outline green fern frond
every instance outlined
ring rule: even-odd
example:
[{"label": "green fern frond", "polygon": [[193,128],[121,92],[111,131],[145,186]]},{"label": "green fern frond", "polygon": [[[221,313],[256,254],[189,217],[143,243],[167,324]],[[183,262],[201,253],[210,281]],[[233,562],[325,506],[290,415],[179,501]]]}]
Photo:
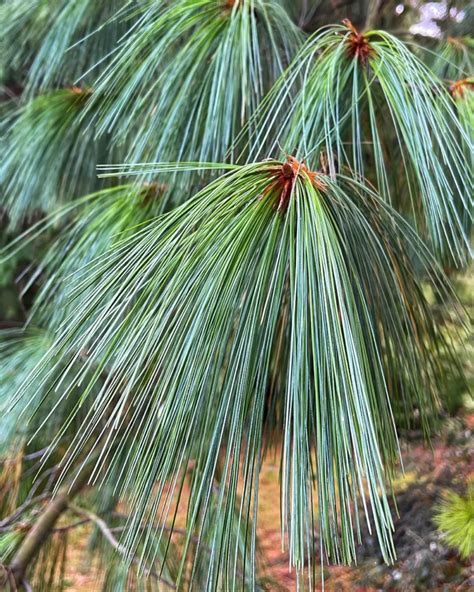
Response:
[{"label": "green fern frond", "polygon": [[429,237],[438,252],[447,251],[459,263],[467,258],[468,240],[465,230],[464,217],[473,218],[472,173],[469,158],[458,142],[460,136],[469,143],[465,130],[455,115],[452,99],[441,81],[397,38],[383,31],[371,31],[361,34],[349,22],[346,25],[326,27],[311,37],[296,57],[288,71],[274,87],[259,112],[257,123],[260,129],[252,153],[274,151],[281,145],[289,153],[296,152],[314,168],[319,166],[320,152],[326,152],[325,168],[333,174],[350,166],[352,174],[369,177],[387,201],[413,218],[421,235]]},{"label": "green fern frond", "polygon": [[[254,557],[256,514],[260,465],[264,441],[278,428],[282,436],[282,537],[289,542],[290,562],[300,571],[314,563],[314,527],[319,522],[323,559],[348,562],[354,559],[359,529],[359,501],[374,528],[387,562],[393,558],[392,524],[384,488],[398,449],[390,398],[402,399],[408,411],[415,407],[425,412],[435,405],[436,366],[430,354],[441,339],[409,257],[409,250],[440,292],[447,289],[422,243],[404,220],[372,192],[356,181],[314,174],[292,158],[285,163],[270,161],[233,169],[179,207],[115,244],[113,249],[76,274],[70,297],[79,301],[59,330],[44,360],[45,368],[67,365],[51,394],[57,404],[81,386],[77,410],[91,398],[83,425],[69,447],[65,469],[94,437],[94,427],[102,424],[106,444],[97,471],[112,471],[117,492],[127,492],[134,513],[123,541],[131,550],[144,543],[140,524],[172,514],[172,495],[178,493],[190,462],[201,477],[193,481],[188,502],[187,546],[194,532],[207,532],[212,554],[207,565],[210,582],[219,572],[229,583],[236,580],[238,552],[229,534],[236,525],[247,525],[249,561]],[[219,478],[217,510],[227,528],[221,528],[209,519],[209,506],[217,471]],[[39,364],[15,394],[21,398],[48,375]],[[238,488],[244,492],[237,519],[232,501]],[[105,368],[109,377],[100,387],[96,384]]]},{"label": "green fern frond", "polygon": [[444,534],[449,545],[456,548],[463,559],[467,559],[473,556],[474,552],[474,483],[469,486],[465,498],[452,491],[446,491],[441,503],[437,508],[434,520],[438,527]]},{"label": "green fern frond", "polygon": [[121,42],[110,64],[95,82],[91,107],[95,109],[98,134],[113,133],[116,142],[127,143],[128,155],[132,162],[168,160],[223,160],[237,135],[275,79],[280,75],[299,47],[302,36],[277,0],[180,0],[170,3],[144,2],[142,13],[137,16],[138,23]]}]

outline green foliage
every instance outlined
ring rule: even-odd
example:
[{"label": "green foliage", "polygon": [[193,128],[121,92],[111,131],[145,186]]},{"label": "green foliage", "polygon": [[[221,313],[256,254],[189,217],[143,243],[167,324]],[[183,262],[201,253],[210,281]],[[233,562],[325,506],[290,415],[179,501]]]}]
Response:
[{"label": "green foliage", "polygon": [[[54,491],[87,469],[88,485],[28,569],[34,590],[62,587],[71,520],[80,518],[93,526],[88,552],[100,564],[102,589],[261,590],[257,536],[260,467],[266,453],[281,448],[281,534],[302,588],[304,574],[313,588],[318,562],[353,562],[363,521],[367,520],[387,562],[394,560],[393,527],[387,499],[399,454],[397,431],[418,419],[427,435],[439,412],[446,382],[461,384],[460,340],[451,339],[452,326],[465,335],[457,313],[446,315],[445,301],[457,310],[458,302],[429,249],[448,271],[468,261],[472,213],[472,147],[473,131],[472,40],[460,30],[427,51],[376,28],[360,34],[350,22],[324,27],[305,40],[305,32],[345,12],[368,30],[377,19],[390,24],[391,2],[377,15],[378,4],[364,0],[347,5],[287,0],[30,0],[9,0],[0,4],[6,42],[1,77],[6,101],[0,106],[5,147],[1,170],[0,224],[17,238],[0,252],[0,286],[21,270],[22,329],[0,331],[0,448],[5,461],[0,476],[0,554],[9,562]],[[444,529],[459,544],[461,502],[451,495],[439,515]],[[186,507],[184,527],[177,513]]]},{"label": "green foliage", "polygon": [[34,57],[28,76],[28,91],[41,92],[58,85],[65,86],[74,84],[79,77],[87,85],[87,73],[99,64],[103,67],[104,60],[113,50],[120,37],[126,30],[119,18],[122,12],[121,8],[131,4],[129,0],[115,0],[104,2],[98,2],[94,0],[63,0],[56,3],[56,11],[48,10],[51,26]]},{"label": "green foliage", "polygon": [[451,91],[455,100],[458,116],[466,131],[467,140],[465,140],[466,148],[466,152],[472,157],[472,153],[467,152],[472,146],[474,135],[474,77],[458,80],[451,85]]},{"label": "green foliage", "polygon": [[277,0],[243,0],[236,2],[209,0],[179,0],[171,3],[144,2],[137,23],[121,41],[110,64],[94,83],[94,93],[91,105],[95,112],[98,133],[114,133],[114,140],[125,144],[131,162],[166,160],[223,160],[243,125],[254,111],[263,95],[286,66],[300,44],[302,36]]},{"label": "green foliage", "polygon": [[0,167],[0,180],[5,186],[2,198],[2,206],[12,225],[17,225],[36,214],[48,213],[63,202],[77,195],[90,192],[97,186],[96,165],[105,158],[107,143],[103,141],[94,141],[94,131],[82,116],[83,109],[90,98],[90,90],[75,88],[59,90],[37,97],[32,101],[20,106],[11,114],[6,123],[5,156]]},{"label": "green foliage", "polygon": [[71,284],[69,278],[91,260],[105,254],[115,241],[123,239],[126,233],[131,233],[139,226],[165,209],[169,196],[165,185],[145,183],[146,184],[122,185],[102,190],[72,201],[32,226],[9,245],[5,251],[8,258],[12,258],[28,244],[35,244],[39,238],[61,224],[62,230],[55,239],[50,239],[50,248],[29,276],[24,288],[25,293],[41,277],[42,283],[29,316],[39,325],[55,329],[68,314],[67,297]]},{"label": "green foliage", "polygon": [[14,551],[23,537],[21,532],[16,532],[13,531],[0,534],[0,561],[5,564],[12,556]]},{"label": "green foliage", "polygon": [[[95,260],[75,274],[69,298],[79,298],[43,360],[22,384],[17,396],[25,398],[51,367],[66,366],[49,396],[60,402],[81,384],[78,410],[92,398],[93,405],[67,451],[70,463],[90,441],[93,426],[104,423],[107,442],[102,467],[113,472],[118,491],[129,494],[133,513],[124,542],[135,550],[143,519],[153,521],[169,494],[168,482],[178,489],[191,457],[201,477],[192,483],[188,509],[187,545],[196,529],[208,531],[211,548],[217,551],[208,559],[209,576],[220,573],[230,585],[235,580],[237,552],[228,534],[234,524],[233,501],[239,482],[245,491],[237,523],[248,524],[258,487],[258,465],[265,437],[277,425],[283,439],[282,474],[282,529],[289,536],[290,561],[300,570],[313,562],[312,533],[316,519],[312,500],[317,496],[324,557],[349,563],[355,556],[353,521],[358,524],[358,503],[369,489],[369,515],[387,560],[393,557],[390,516],[385,495],[385,482],[398,451],[389,398],[400,398],[408,411],[416,407],[428,417],[435,398],[436,364],[429,352],[441,339],[407,253],[412,251],[442,297],[447,288],[421,241],[397,213],[363,185],[342,175],[336,180],[312,173],[294,162],[269,161],[232,169],[181,206],[120,241],[104,257]],[[227,529],[208,520],[208,506],[218,465],[222,483],[230,484],[226,496],[220,488],[218,507]],[[109,375],[97,393],[96,385],[103,370]],[[127,459],[118,461],[115,451],[124,448]],[[170,171],[174,166],[156,166],[153,171]],[[88,354],[75,371],[81,350]],[[249,545],[255,546],[255,530],[251,529]],[[126,421],[122,412],[134,409]],[[174,167],[188,170],[193,164]]]},{"label": "green foliage", "polygon": [[[25,379],[34,372],[38,365],[42,363],[51,343],[51,338],[45,331],[31,327],[26,330],[5,329],[0,332],[0,358],[2,371],[0,377],[0,448],[6,450],[13,446],[21,449],[26,442],[36,450],[47,447],[56,436],[62,425],[67,421],[75,402],[72,398],[61,405],[56,405],[53,399],[43,402],[45,394],[50,391],[50,387],[57,379],[57,372],[61,372],[59,365],[55,369],[49,364],[44,383],[37,383],[27,397],[16,396],[21,390],[21,386]],[[41,409],[41,414],[33,413],[37,409]],[[71,429],[77,429],[77,424],[72,424]]]},{"label": "green foliage", "polygon": [[[47,350],[49,346],[47,339],[42,332],[32,331],[26,335],[20,330],[2,330],[0,344],[0,355],[2,371],[0,378],[0,407],[1,421],[0,440],[1,448],[4,450],[17,440],[24,443],[26,427],[23,423],[23,430],[21,429],[22,423],[19,419],[21,413],[27,405],[34,405],[34,400],[26,401],[23,407],[17,406],[14,413],[6,413],[12,403],[15,391],[21,384],[30,371],[31,372]],[[37,392],[37,399],[41,399],[41,393]]]},{"label": "green foliage", "polygon": [[74,84],[79,77],[83,77],[89,70],[103,61],[113,49],[121,35],[125,30],[119,18],[124,8],[134,3],[127,0],[113,0],[105,2],[97,2],[93,0],[32,0],[26,3],[22,0],[9,0],[0,6],[0,18],[4,27],[3,33],[2,58],[8,69],[5,75],[12,76],[27,71],[24,82],[28,93],[41,92],[59,86],[69,86]]},{"label": "green foliage", "polygon": [[449,37],[441,42],[433,53],[430,66],[431,68],[439,77],[449,81],[453,81],[470,76],[474,71],[474,40],[469,37]]},{"label": "green foliage", "polygon": [[0,3],[0,20],[3,26],[1,76],[2,83],[7,82],[12,78],[19,78],[19,83],[24,83],[26,76],[25,71],[28,67],[32,56],[38,49],[47,32],[50,25],[49,12],[46,8],[46,0],[32,0],[27,3],[22,0],[11,0]]},{"label": "green foliage", "polygon": [[287,72],[273,88],[259,114],[259,132],[253,152],[273,150],[280,144],[287,153],[300,155],[313,167],[318,167],[321,151],[326,153],[325,165],[332,174],[347,167],[357,176],[368,176],[376,185],[382,196],[400,210],[410,213],[421,233],[429,236],[438,251],[448,251],[455,261],[464,261],[467,240],[464,217],[472,218],[472,184],[470,162],[459,143],[459,136],[469,142],[466,133],[453,113],[452,99],[440,80],[397,38],[383,31],[370,31],[361,36],[350,23],[343,26],[332,26],[319,31],[304,45]]},{"label": "green foliage", "polygon": [[466,559],[470,557],[474,554],[474,487],[471,483],[465,497],[459,495],[453,491],[446,491],[444,498],[436,510],[435,522],[443,533],[449,545],[455,547],[462,558]]}]

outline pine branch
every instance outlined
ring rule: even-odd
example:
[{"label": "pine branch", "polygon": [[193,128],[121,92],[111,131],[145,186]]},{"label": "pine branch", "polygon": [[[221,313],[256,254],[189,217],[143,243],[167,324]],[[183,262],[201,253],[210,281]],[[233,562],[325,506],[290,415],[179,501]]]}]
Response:
[{"label": "pine branch", "polygon": [[9,526],[15,522],[21,515],[31,507],[47,499],[51,498],[51,493],[47,492],[34,497],[28,499],[16,509],[14,513],[9,516],[7,516],[0,521],[0,530],[7,530]]},{"label": "pine branch", "polygon": [[4,120],[6,155],[0,166],[0,178],[5,187],[0,200],[0,204],[14,229],[34,215],[49,213],[61,204],[83,193],[89,193],[97,187],[96,164],[106,159],[105,154],[112,156],[106,141],[95,141],[94,130],[89,121],[83,118],[84,108],[90,98],[90,89],[81,89],[74,87],[41,95],[14,110]]},{"label": "pine branch", "polygon": [[[472,139],[473,121],[472,40],[450,40],[421,63],[416,45],[404,45],[393,34],[371,30],[383,0],[356,3],[282,0],[77,1],[13,0],[0,3],[1,21],[6,23],[6,89],[12,101],[2,108],[7,144],[0,174],[4,188],[0,211],[16,230],[39,214],[48,216],[26,232],[30,242],[54,228],[59,235],[26,286],[41,278],[42,285],[28,318],[48,331],[3,332],[0,341],[0,442],[9,444],[30,436],[39,459],[21,473],[22,486],[52,454],[63,455],[62,477],[66,478],[84,451],[93,456],[70,488],[63,486],[43,510],[13,557],[10,575],[28,591],[25,575],[51,534],[94,522],[115,557],[105,589],[123,589],[128,577],[143,576],[173,589],[189,581],[196,589],[256,589],[256,533],[260,465],[276,434],[281,445],[281,533],[299,577],[308,569],[311,589],[315,562],[353,562],[364,518],[377,536],[385,561],[393,561],[392,523],[387,495],[398,454],[397,427],[417,412],[426,434],[437,411],[445,351],[449,369],[455,365],[441,323],[433,316],[420,275],[440,301],[452,292],[420,237],[429,241],[439,259],[463,265],[470,255],[468,240],[472,224]],[[84,474],[100,488],[100,502],[110,505],[123,495],[132,511],[125,526],[109,526],[101,516],[71,502],[84,485]],[[118,159],[134,164],[112,166],[104,177],[167,175],[165,196],[153,186],[122,186],[70,200],[97,187],[96,163]],[[15,512],[0,522],[4,530],[35,504],[49,498],[56,468],[44,471]],[[305,42],[295,22],[307,28],[348,10],[366,30],[360,33],[351,22],[323,28]],[[284,150],[299,157],[237,165],[193,162],[274,155]],[[176,514],[192,464],[185,529],[176,527]],[[72,85],[79,74],[95,88],[63,88],[32,98],[37,91]],[[167,566],[174,533],[179,533],[181,561]],[[57,520],[68,508],[82,518],[72,525],[56,527]],[[181,164],[135,162],[179,159]],[[315,530],[319,524],[321,547],[315,550]],[[9,251],[9,257],[26,238],[23,234]],[[8,541],[9,554],[19,542],[15,537]]]},{"label": "pine branch", "polygon": [[233,149],[233,144],[238,134],[276,78],[282,73],[300,45],[302,36],[278,0],[245,0],[229,3],[212,0],[177,0],[171,3],[145,2],[138,18],[138,23],[120,43],[110,63],[95,83],[91,106],[99,135],[113,131],[113,141],[122,144],[127,137],[128,160],[134,162],[176,160],[223,161]]},{"label": "pine branch", "polygon": [[413,219],[419,235],[428,240],[440,257],[449,257],[459,266],[472,258],[468,235],[473,221],[472,179],[470,162],[472,151],[472,143],[469,133],[457,115],[454,103],[447,88],[405,44],[387,32],[374,30],[362,34],[348,21],[341,26],[331,26],[320,30],[307,41],[286,72],[275,85],[257,112],[250,144],[250,158],[281,152],[295,153],[313,168],[319,166],[320,153],[328,154],[330,174],[345,170],[357,178],[369,177],[386,201]]},{"label": "pine branch", "polygon": [[12,575],[17,585],[22,585],[29,565],[39,553],[41,547],[46,541],[60,516],[66,511],[71,501],[86,485],[90,476],[91,468],[89,464],[76,478],[72,484],[63,486],[46,507],[42,514],[38,518],[33,527],[26,535],[11,561],[8,570]]},{"label": "pine branch", "polygon": [[[98,3],[94,0],[56,0],[52,2],[45,0],[31,0],[26,4],[21,0],[11,0],[0,5],[1,20],[4,25],[2,51],[3,63],[9,74],[14,78],[25,79],[26,91],[29,97],[42,93],[50,89],[74,84],[78,77],[83,76],[94,66],[96,71],[99,65],[103,62],[114,48],[118,40],[127,30],[122,16],[131,8],[130,0],[116,0]],[[134,20],[128,19],[127,23],[130,27]]]},{"label": "pine branch", "polygon": [[[196,559],[209,581],[234,580],[251,548],[249,570],[255,574],[254,551],[259,469],[265,438],[276,430],[282,435],[282,530],[290,545],[290,559],[300,572],[314,561],[314,527],[318,519],[324,560],[350,562],[355,557],[360,503],[373,524],[386,560],[392,560],[391,521],[385,490],[399,450],[391,405],[396,403],[408,416],[418,409],[427,428],[434,413],[440,367],[431,354],[446,343],[434,321],[411,257],[442,299],[450,290],[424,245],[407,222],[363,183],[338,175],[335,180],[291,158],[287,162],[267,161],[231,169],[181,206],[145,225],[115,244],[106,256],[92,261],[70,280],[70,316],[43,359],[19,386],[24,397],[52,370],[62,387],[59,398],[54,380],[44,397],[60,404],[81,384],[81,407],[88,409],[67,452],[68,463],[98,438],[94,428],[102,425],[101,441],[106,442],[98,467],[117,495],[126,495],[133,510],[123,544],[133,558],[139,549],[151,561],[155,552],[143,523],[165,524],[192,459],[195,470],[188,502],[185,549],[177,586],[183,576],[192,536],[198,534],[212,551],[210,558]],[[170,171],[171,165],[149,165],[150,172]],[[247,531],[244,543],[231,534],[233,529]],[[319,517],[314,516],[313,498],[318,498]],[[235,514],[237,490],[244,491]],[[99,385],[100,373],[106,369],[108,377]],[[219,469],[219,492],[213,491]],[[165,536],[161,528],[152,542]],[[193,166],[176,164],[176,171]]]}]

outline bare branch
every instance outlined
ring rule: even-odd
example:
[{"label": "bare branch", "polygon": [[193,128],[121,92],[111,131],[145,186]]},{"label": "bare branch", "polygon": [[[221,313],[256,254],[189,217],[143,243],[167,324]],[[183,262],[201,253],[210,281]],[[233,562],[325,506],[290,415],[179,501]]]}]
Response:
[{"label": "bare branch", "polygon": [[51,532],[57,533],[60,532],[65,532],[91,522],[91,520],[87,518],[78,521],[64,526],[60,527],[53,528]]},{"label": "bare branch", "polygon": [[[130,554],[124,546],[116,539],[111,530],[104,520],[102,518],[90,511],[79,507],[74,504],[69,504],[69,509],[76,514],[94,522],[99,529],[106,540],[123,556],[136,565],[141,566],[141,562],[134,556],[130,557]],[[151,568],[146,568],[146,573],[152,576],[166,586],[172,589],[176,589],[175,585],[164,578],[161,575]]]},{"label": "bare branch", "polygon": [[73,484],[67,484],[60,488],[57,494],[49,503],[32,528],[26,535],[10,563],[9,570],[15,582],[19,583],[23,582],[26,571],[29,565],[38,553],[41,547],[47,539],[59,517],[66,510],[71,499],[86,485],[90,475],[91,466],[87,466],[77,477]]},{"label": "bare branch", "polygon": [[27,510],[32,506],[51,497],[51,493],[43,493],[36,497],[31,498],[26,500],[22,505],[18,507],[14,513],[6,517],[0,521],[0,530],[5,530],[14,522]]}]

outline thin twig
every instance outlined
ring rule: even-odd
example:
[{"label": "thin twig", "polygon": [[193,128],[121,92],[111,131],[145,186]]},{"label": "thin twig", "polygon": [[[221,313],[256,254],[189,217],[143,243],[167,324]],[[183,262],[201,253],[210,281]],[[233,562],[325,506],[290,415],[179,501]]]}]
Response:
[{"label": "thin twig", "polygon": [[51,493],[44,493],[34,497],[26,500],[22,505],[18,507],[14,513],[6,517],[0,521],[0,530],[4,530],[10,525],[30,507],[35,504],[51,497]]},{"label": "thin twig", "polygon": [[[40,450],[27,454],[22,457],[22,461],[28,461],[33,460],[40,457],[44,455],[44,454],[48,449],[47,447]],[[17,458],[6,457],[0,459],[0,463],[3,464],[12,464],[17,462]],[[2,323],[0,323],[0,327],[2,327]]]},{"label": "thin twig", "polygon": [[84,518],[84,519],[78,521],[71,524],[60,527],[56,527],[51,530],[52,533],[65,532],[91,522],[92,521],[88,518]]},{"label": "thin twig", "polygon": [[57,494],[48,504],[31,529],[26,535],[13,557],[9,566],[9,570],[15,582],[19,583],[23,581],[26,571],[49,536],[61,514],[66,510],[71,499],[84,488],[90,475],[91,466],[87,466],[81,473],[74,483],[65,485],[59,490]]},{"label": "thin twig", "polygon": [[[151,524],[143,524],[139,526],[140,530],[144,530],[148,529],[161,531],[186,537],[188,536],[188,531],[174,526],[168,526],[165,524],[159,524],[155,525]],[[190,535],[190,541],[196,544],[202,543],[201,539],[195,535]],[[119,532],[125,530],[126,526],[116,526],[109,529],[113,532]],[[118,512],[113,512],[113,516],[126,520],[127,516]]]},{"label": "thin twig", "polygon": [[[111,530],[104,520],[97,515],[90,511],[82,508],[70,503],[69,506],[69,510],[82,517],[87,518],[95,523],[107,541],[122,555],[136,565],[141,566],[141,562],[134,556],[130,557],[130,554],[124,546],[116,539]],[[172,589],[176,589],[175,585],[164,578],[161,575],[151,568],[146,568],[146,573],[152,576],[166,586]]]}]

